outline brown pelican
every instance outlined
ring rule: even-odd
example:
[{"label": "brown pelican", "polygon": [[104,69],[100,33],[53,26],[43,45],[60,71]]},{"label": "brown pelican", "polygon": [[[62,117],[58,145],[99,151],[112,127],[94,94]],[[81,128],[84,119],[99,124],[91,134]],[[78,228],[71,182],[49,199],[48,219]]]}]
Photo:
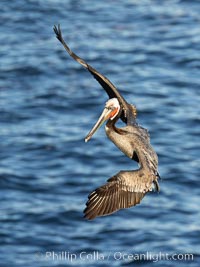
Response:
[{"label": "brown pelican", "polygon": [[[110,214],[120,209],[130,207],[140,203],[140,202],[146,194],[154,188],[155,190],[159,191],[159,187],[158,180],[159,176],[158,171],[158,159],[157,155],[150,144],[150,140],[148,132],[146,129],[138,125],[136,121],[136,107],[128,103],[110,81],[73,52],[72,52],[63,39],[59,24],[58,27],[54,26],[54,31],[57,38],[62,44],[71,57],[86,68],[94,77],[99,82],[110,98],[106,103],[105,108],[100,117],[85,139],[86,143],[90,139],[97,129],[102,125],[104,121],[107,121],[105,128],[107,136],[123,153],[131,159],[139,163],[139,169],[128,171],[120,171],[108,180],[106,184],[96,189],[89,195],[84,212],[86,219],[93,219],[98,216],[102,216]],[[120,118],[126,125],[124,128],[117,128],[115,125]]]}]

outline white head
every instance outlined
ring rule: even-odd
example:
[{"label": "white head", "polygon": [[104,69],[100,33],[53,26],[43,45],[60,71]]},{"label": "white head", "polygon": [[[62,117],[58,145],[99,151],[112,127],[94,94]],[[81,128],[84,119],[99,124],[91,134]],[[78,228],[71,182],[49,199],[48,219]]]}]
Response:
[{"label": "white head", "polygon": [[111,98],[113,99],[109,99],[106,103],[105,108],[106,109],[109,111],[110,111],[108,115],[108,118],[106,119],[110,119],[113,120],[118,114],[120,110],[120,106],[119,102],[117,98]]},{"label": "white head", "polygon": [[119,102],[117,98],[113,98],[111,99],[110,99],[106,102],[105,107],[101,115],[96,123],[92,129],[86,137],[85,140],[85,142],[89,141],[92,136],[95,132],[105,121],[109,119],[112,120],[118,115],[120,110],[120,106]]}]

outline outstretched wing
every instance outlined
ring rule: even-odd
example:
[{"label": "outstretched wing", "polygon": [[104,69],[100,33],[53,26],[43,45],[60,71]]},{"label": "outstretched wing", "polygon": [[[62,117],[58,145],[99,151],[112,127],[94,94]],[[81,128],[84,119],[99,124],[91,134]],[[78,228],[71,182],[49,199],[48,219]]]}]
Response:
[{"label": "outstretched wing", "polygon": [[65,42],[62,36],[62,31],[61,33],[60,25],[57,26],[59,27],[54,26],[54,28],[53,28],[57,38],[62,44],[71,57],[87,69],[101,85],[104,89],[110,98],[117,98],[122,108],[122,113],[120,118],[125,122],[127,122],[126,113],[130,106],[118,91],[114,85],[103,75],[101,74],[91,66],[87,63],[81,58],[74,53],[72,51]]},{"label": "outstretched wing", "polygon": [[98,188],[91,193],[88,197],[88,202],[86,203],[86,207],[84,211],[85,216],[84,217],[90,220],[98,216],[102,216],[110,214],[120,209],[124,208],[128,208],[135,205],[139,204],[147,192],[152,191],[152,185],[155,180],[157,185],[156,177],[150,174],[146,173],[143,169],[132,171],[121,171],[111,178],[110,178],[106,184]]}]

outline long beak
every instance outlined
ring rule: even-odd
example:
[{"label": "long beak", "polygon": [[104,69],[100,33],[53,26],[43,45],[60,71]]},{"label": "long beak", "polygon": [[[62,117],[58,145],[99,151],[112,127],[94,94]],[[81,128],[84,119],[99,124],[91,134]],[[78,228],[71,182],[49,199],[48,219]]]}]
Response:
[{"label": "long beak", "polygon": [[92,129],[85,138],[85,142],[88,142],[96,131],[97,131],[104,122],[108,119],[109,119],[109,116],[112,111],[107,108],[105,108],[102,113],[95,125],[94,125]]}]

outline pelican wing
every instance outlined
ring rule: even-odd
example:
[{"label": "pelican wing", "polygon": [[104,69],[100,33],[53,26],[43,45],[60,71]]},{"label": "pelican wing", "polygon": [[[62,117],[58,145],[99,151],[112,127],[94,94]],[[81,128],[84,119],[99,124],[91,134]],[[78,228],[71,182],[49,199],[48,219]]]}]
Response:
[{"label": "pelican wing", "polygon": [[86,207],[84,211],[85,216],[84,217],[90,220],[98,216],[102,216],[110,214],[120,209],[124,208],[128,208],[135,205],[139,204],[147,192],[152,191],[152,183],[155,181],[157,185],[156,177],[150,173],[145,172],[143,169],[132,171],[121,171],[111,178],[110,178],[106,184],[100,187],[95,190],[88,196],[88,200],[86,204]]},{"label": "pelican wing", "polygon": [[130,106],[118,91],[114,85],[103,75],[101,74],[91,66],[87,63],[81,58],[74,53],[68,46],[65,42],[62,36],[62,31],[61,33],[60,25],[57,26],[59,27],[54,26],[54,31],[58,40],[61,42],[65,49],[74,60],[75,60],[87,69],[94,77],[100,84],[104,89],[110,98],[117,98],[119,102],[122,107],[122,111],[123,110],[120,118],[125,122],[127,122],[126,115],[124,111],[129,109],[129,105]]}]

